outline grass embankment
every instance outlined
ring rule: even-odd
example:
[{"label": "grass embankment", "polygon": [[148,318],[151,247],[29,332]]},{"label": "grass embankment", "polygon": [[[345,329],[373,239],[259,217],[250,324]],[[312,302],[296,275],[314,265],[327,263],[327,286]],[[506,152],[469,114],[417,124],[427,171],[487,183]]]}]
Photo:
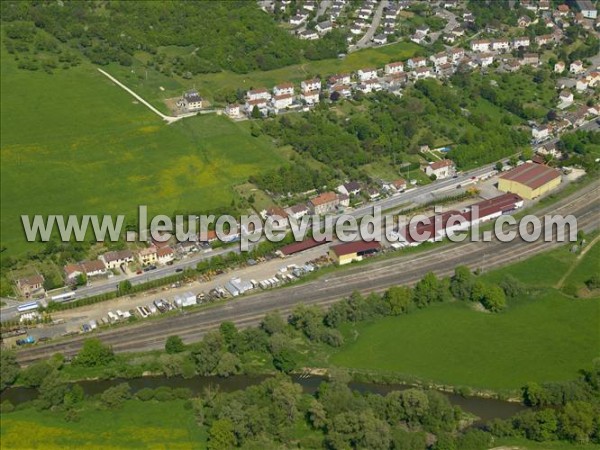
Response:
[{"label": "grass embankment", "polygon": [[67,422],[62,415],[47,411],[39,411],[33,408],[27,408],[3,415],[0,436],[3,448],[22,449],[42,448],[47,449],[72,448],[164,448],[167,442],[169,448],[205,448],[206,436],[204,428],[198,426],[193,411],[184,409],[184,400],[176,400],[161,402],[130,400],[125,402],[122,408],[107,410],[94,408],[91,401],[84,402],[79,421]]},{"label": "grass embankment", "polygon": [[[335,366],[411,375],[430,382],[496,390],[516,390],[528,381],[556,381],[572,379],[578,375],[578,370],[589,365],[592,360],[600,354],[600,295],[587,292],[583,283],[598,269],[600,262],[600,244],[596,244],[582,259],[569,252],[567,248],[561,248],[532,258],[520,263],[483,275],[485,281],[498,282],[509,274],[526,284],[531,293],[510,303],[506,310],[498,314],[485,313],[474,310],[471,305],[457,302],[437,305],[404,316],[388,318],[346,329],[347,343],[340,351],[331,354],[331,364]],[[578,265],[569,276],[569,283],[574,283],[581,295],[591,298],[572,298],[552,287],[573,263]]]},{"label": "grass embankment", "polygon": [[87,64],[51,75],[41,72],[29,72],[17,69],[16,62],[3,51],[1,74],[2,99],[1,154],[2,244],[7,247],[7,254],[17,255],[33,249],[25,240],[21,225],[20,214],[126,214],[132,223],[137,220],[137,205],[148,205],[150,214],[203,211],[228,205],[236,195],[233,186],[247,180],[248,176],[278,166],[285,159],[266,137],[252,138],[247,123],[235,123],[224,117],[210,116],[195,117],[168,126],[146,108]]}]

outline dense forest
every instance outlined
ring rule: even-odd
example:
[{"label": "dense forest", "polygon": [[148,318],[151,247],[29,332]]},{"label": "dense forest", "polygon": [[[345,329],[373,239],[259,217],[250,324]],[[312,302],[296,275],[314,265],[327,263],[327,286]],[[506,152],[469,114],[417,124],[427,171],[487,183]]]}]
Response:
[{"label": "dense forest", "polygon": [[[82,53],[94,64],[105,65],[112,62],[130,66],[135,52],[144,51],[157,56],[151,62],[161,70],[195,74],[228,70],[241,73],[257,70],[269,70],[301,62],[303,58],[314,59],[330,58],[345,50],[345,37],[337,32],[316,41],[301,41],[276,25],[272,18],[258,8],[256,2],[243,1],[214,2],[197,0],[162,2],[145,1],[125,2],[101,2],[89,1],[67,2],[42,2],[26,1],[2,2],[0,12],[5,28],[5,44],[9,52],[28,56],[28,69],[36,69],[41,61],[57,65],[59,61],[47,56],[59,51],[61,44]],[[157,52],[163,46],[190,47],[190,55],[171,58]],[[69,52],[61,58],[73,57]],[[46,52],[43,59],[39,51]]]}]

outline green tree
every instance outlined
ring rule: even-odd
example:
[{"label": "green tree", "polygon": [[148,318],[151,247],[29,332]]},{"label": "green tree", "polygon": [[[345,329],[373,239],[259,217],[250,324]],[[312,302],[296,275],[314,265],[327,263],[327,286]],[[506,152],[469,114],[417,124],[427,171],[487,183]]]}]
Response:
[{"label": "green tree", "polygon": [[102,403],[106,408],[111,409],[115,409],[121,407],[125,401],[131,397],[131,389],[128,383],[121,383],[117,385],[107,389],[101,394],[100,398]]},{"label": "green tree", "polygon": [[53,371],[52,366],[46,361],[40,361],[29,366],[22,370],[19,379],[22,384],[28,387],[39,387],[47,376]]},{"label": "green tree", "polygon": [[598,411],[595,411],[593,406],[589,403],[581,401],[567,403],[559,416],[560,424],[560,435],[565,439],[579,443],[585,443],[589,442],[592,433],[594,429],[594,418],[598,416]]},{"label": "green tree", "polygon": [[407,313],[413,305],[412,298],[412,291],[409,287],[403,286],[396,286],[388,289],[383,296],[383,300],[388,304],[390,315],[398,315]]},{"label": "green tree", "polygon": [[228,450],[234,447],[236,443],[233,424],[229,419],[220,419],[213,422],[209,430],[208,450]]},{"label": "green tree", "polygon": [[221,357],[217,365],[216,370],[217,375],[224,377],[229,377],[227,376],[238,374],[241,366],[241,362],[237,356],[229,352],[225,352]]},{"label": "green tree", "polygon": [[254,119],[258,119],[262,118],[262,114],[260,110],[257,105],[255,105],[252,110],[251,113],[251,117]]},{"label": "green tree", "polygon": [[503,290],[498,286],[490,285],[486,286],[483,297],[481,300],[481,302],[486,309],[493,312],[498,312],[502,310],[506,307],[506,298]]},{"label": "green tree", "polygon": [[121,281],[118,285],[118,290],[119,294],[124,295],[131,292],[133,288],[132,283],[128,280],[123,280],[125,281]]},{"label": "green tree", "polygon": [[105,366],[114,361],[114,354],[111,347],[103,344],[98,338],[91,338],[85,340],[82,348],[74,359],[73,364],[88,367],[92,367]]},{"label": "green tree", "polygon": [[443,301],[446,299],[447,295],[446,287],[443,282],[436,277],[434,273],[429,272],[417,283],[413,291],[413,300],[417,307],[421,308],[437,301]]},{"label": "green tree", "polygon": [[165,351],[169,354],[173,354],[183,352],[185,349],[185,345],[180,337],[176,335],[173,335],[168,337],[165,343]]},{"label": "green tree", "polygon": [[457,266],[455,269],[454,276],[451,278],[450,289],[451,292],[454,297],[460,300],[469,300],[471,296],[471,291],[473,287],[474,277],[469,268],[465,266]]},{"label": "green tree", "polygon": [[20,369],[14,352],[9,350],[2,350],[0,353],[0,391],[4,390],[7,387],[14,383],[19,374]]}]

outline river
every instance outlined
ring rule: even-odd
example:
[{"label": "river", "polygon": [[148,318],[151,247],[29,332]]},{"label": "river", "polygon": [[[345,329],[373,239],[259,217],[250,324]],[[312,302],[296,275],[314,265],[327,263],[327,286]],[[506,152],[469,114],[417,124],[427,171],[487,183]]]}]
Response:
[{"label": "river", "polygon": [[[258,384],[269,376],[258,376],[238,375],[226,378],[209,376],[186,379],[179,377],[168,378],[163,376],[147,377],[128,379],[90,380],[77,382],[83,389],[86,395],[96,395],[111,387],[126,381],[131,387],[134,393],[144,388],[157,388],[163,386],[174,388],[187,388],[196,394],[200,394],[207,388],[214,388],[224,392],[230,392]],[[479,417],[482,422],[496,418],[505,419],[527,408],[520,404],[494,399],[475,397],[465,397],[455,394],[443,393],[453,404],[470,413]],[[395,390],[404,390],[410,387],[406,385],[396,384],[382,384],[355,382],[349,384],[351,389],[364,393],[371,393],[383,395]],[[8,400],[15,405],[33,400],[37,397],[37,390],[33,388],[14,387],[5,390],[0,396],[0,401]],[[305,393],[314,393],[318,387],[326,378],[314,375],[309,376],[292,376],[293,381],[301,385]]]}]

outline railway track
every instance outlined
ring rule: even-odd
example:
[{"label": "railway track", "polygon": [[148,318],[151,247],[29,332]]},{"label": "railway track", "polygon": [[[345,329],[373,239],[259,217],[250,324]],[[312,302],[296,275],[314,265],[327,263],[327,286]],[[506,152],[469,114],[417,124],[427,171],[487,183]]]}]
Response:
[{"label": "railway track", "polygon": [[[440,276],[449,276],[457,265],[466,265],[472,268],[492,269],[513,263],[557,246],[562,243],[538,241],[530,243],[517,239],[507,244],[496,241],[456,243],[410,255],[374,262],[366,266],[354,267],[310,282],[273,291],[263,292],[210,308],[163,319],[105,331],[96,335],[105,343],[111,345],[116,352],[137,351],[163,348],[167,336],[177,334],[186,342],[197,341],[207,332],[216,328],[224,321],[233,321],[239,328],[258,324],[265,314],[274,310],[286,315],[300,303],[327,306],[355,291],[366,292],[380,292],[393,285],[414,283],[430,270]],[[595,182],[554,205],[542,209],[537,213],[538,217],[545,214],[573,214],[578,220],[578,228],[588,232],[598,228],[600,220],[600,182]],[[58,352],[71,356],[77,353],[87,335],[80,335],[69,339],[20,350],[17,354],[19,362],[25,365]]]}]

